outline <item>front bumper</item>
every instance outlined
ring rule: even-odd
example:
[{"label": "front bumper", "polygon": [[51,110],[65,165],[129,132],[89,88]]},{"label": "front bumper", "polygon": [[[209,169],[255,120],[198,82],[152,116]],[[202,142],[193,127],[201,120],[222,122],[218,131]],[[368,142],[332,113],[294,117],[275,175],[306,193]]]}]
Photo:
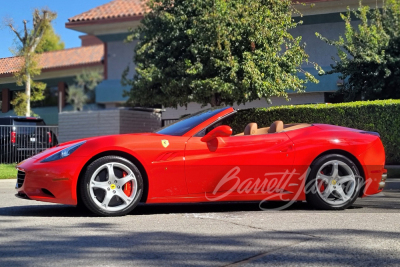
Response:
[{"label": "front bumper", "polygon": [[34,200],[71,205],[77,205],[76,187],[77,181],[82,167],[80,163],[84,159],[71,156],[57,161],[41,163],[39,159],[30,158],[20,163],[17,167],[18,171],[18,175],[16,187],[17,193],[17,197]]}]

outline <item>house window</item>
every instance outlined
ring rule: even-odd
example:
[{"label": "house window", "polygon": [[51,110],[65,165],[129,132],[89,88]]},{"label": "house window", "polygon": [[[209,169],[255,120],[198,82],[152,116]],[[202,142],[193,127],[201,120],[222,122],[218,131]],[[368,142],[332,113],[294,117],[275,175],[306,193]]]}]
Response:
[{"label": "house window", "polygon": [[48,87],[44,90],[44,94],[45,98],[43,100],[37,101],[31,101],[31,106],[32,108],[39,107],[43,107],[58,106],[58,87],[56,86],[50,86],[52,87]]}]

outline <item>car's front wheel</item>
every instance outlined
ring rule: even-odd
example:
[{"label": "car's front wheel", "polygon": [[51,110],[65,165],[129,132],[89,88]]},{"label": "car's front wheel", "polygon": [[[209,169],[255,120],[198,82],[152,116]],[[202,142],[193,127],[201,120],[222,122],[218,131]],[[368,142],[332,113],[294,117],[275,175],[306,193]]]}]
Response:
[{"label": "car's front wheel", "polygon": [[318,158],[313,164],[306,183],[306,194],[307,202],[319,209],[332,210],[340,210],[348,208],[354,203],[358,196],[363,179],[356,165],[348,158],[339,154],[330,154]]},{"label": "car's front wheel", "polygon": [[81,199],[84,205],[91,211],[102,216],[119,216],[126,215],[136,207],[142,197],[143,191],[143,181],[142,176],[138,168],[131,162],[124,158],[117,156],[106,156],[96,160],[88,166],[85,175],[81,181],[80,187]]}]

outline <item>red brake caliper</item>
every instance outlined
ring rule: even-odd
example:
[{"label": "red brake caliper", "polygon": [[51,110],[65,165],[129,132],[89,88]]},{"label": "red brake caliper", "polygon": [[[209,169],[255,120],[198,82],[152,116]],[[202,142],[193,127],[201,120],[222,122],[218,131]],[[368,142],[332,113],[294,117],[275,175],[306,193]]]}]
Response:
[{"label": "red brake caliper", "polygon": [[320,188],[319,188],[321,193],[325,191],[325,186],[323,182],[320,183]]},{"label": "red brake caliper", "polygon": [[[130,181],[126,183],[123,187],[123,191],[128,197],[131,196],[132,192],[132,182]],[[127,176],[127,174],[124,170],[123,175],[123,177]]]}]

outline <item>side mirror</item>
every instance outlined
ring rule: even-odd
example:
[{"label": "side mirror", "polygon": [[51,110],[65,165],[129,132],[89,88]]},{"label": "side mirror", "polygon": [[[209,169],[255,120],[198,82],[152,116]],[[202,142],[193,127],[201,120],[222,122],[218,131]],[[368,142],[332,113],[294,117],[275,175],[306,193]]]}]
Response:
[{"label": "side mirror", "polygon": [[203,142],[208,142],[218,137],[228,137],[232,135],[232,131],[231,127],[224,125],[222,125],[215,128],[207,134],[200,140]]}]

